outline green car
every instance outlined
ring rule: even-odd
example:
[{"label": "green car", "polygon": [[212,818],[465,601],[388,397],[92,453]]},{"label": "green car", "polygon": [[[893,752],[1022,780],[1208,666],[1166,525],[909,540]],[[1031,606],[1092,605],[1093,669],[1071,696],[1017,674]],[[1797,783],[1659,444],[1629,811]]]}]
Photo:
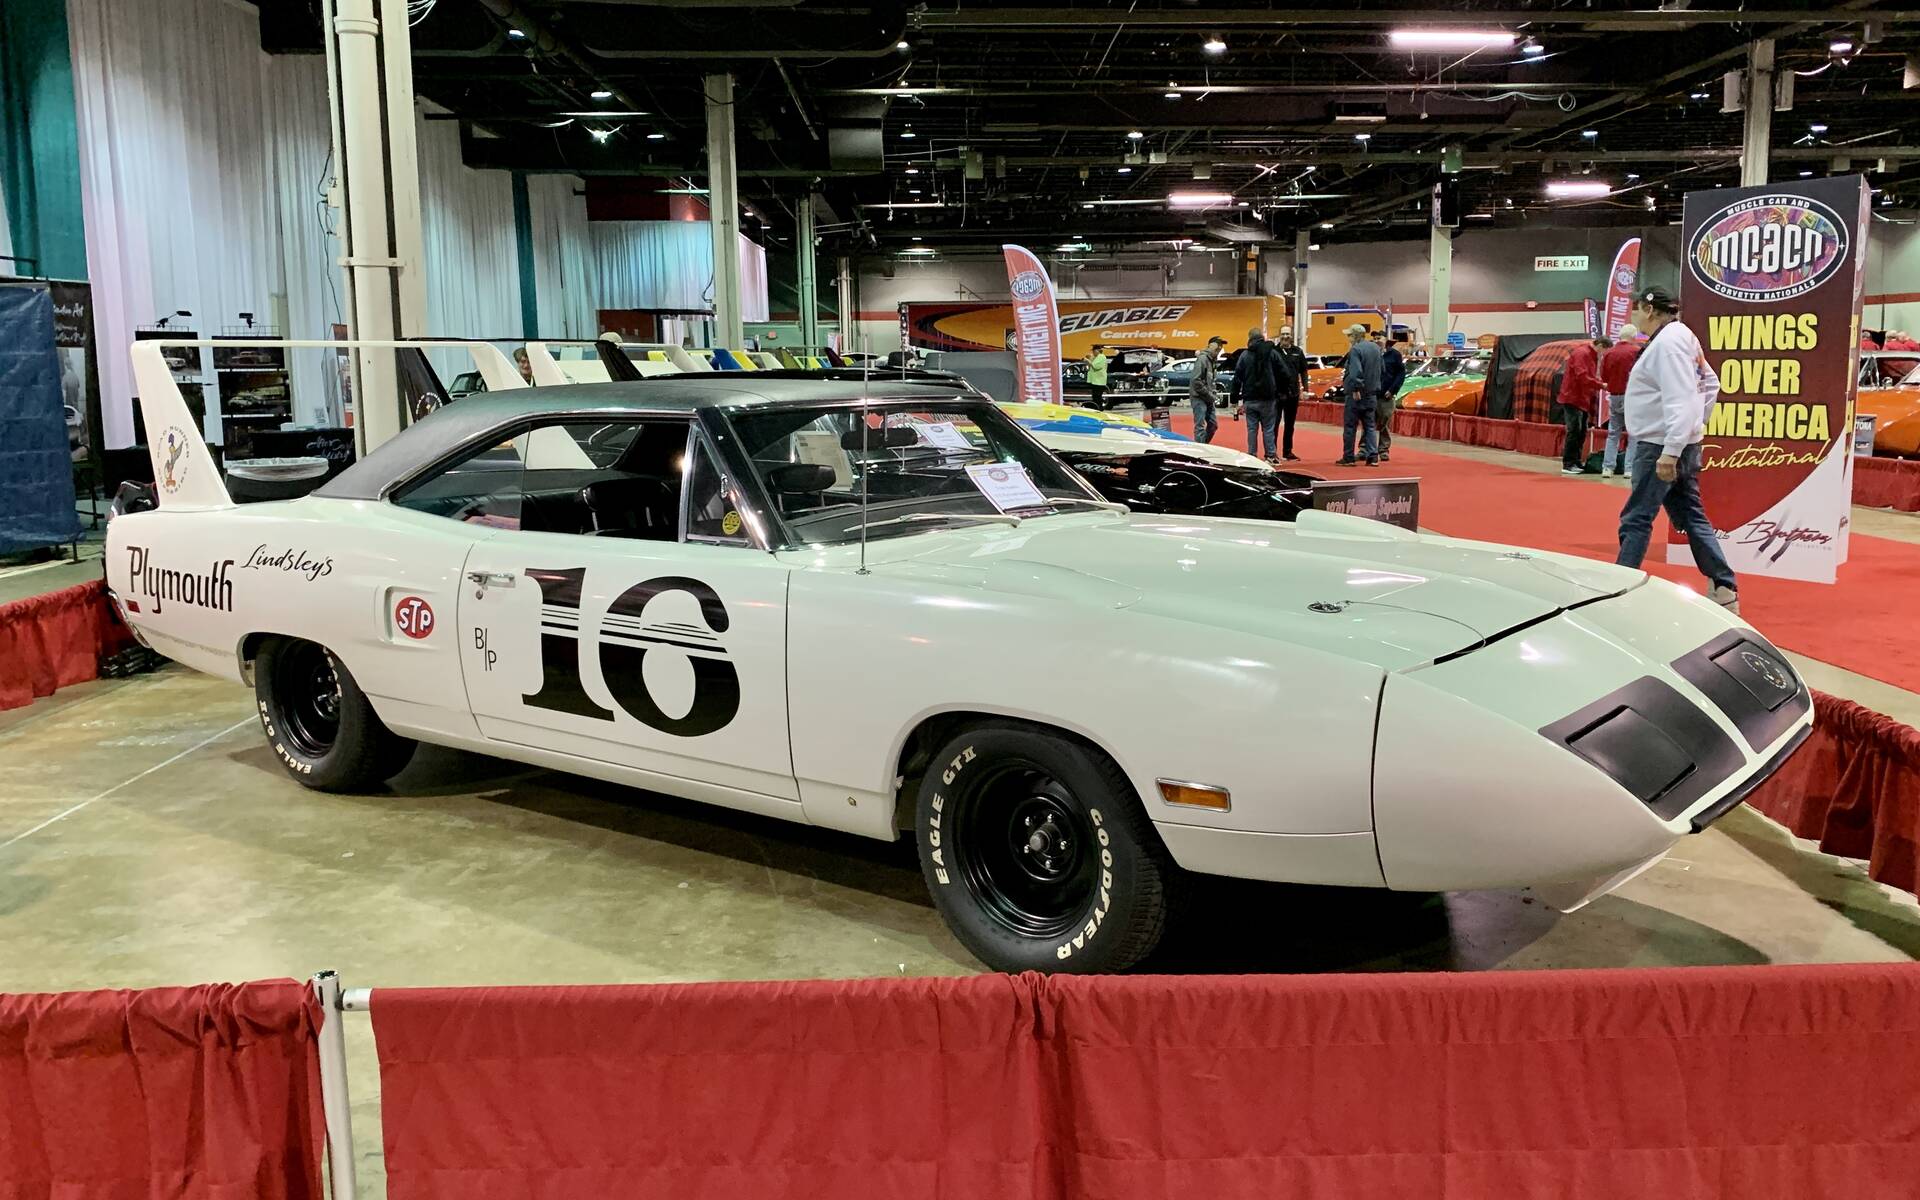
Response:
[{"label": "green car", "polygon": [[1485,379],[1491,360],[1491,351],[1480,351],[1471,354],[1437,355],[1420,361],[1409,369],[1405,380],[1395,396],[1402,398],[1416,390],[1461,380]]}]

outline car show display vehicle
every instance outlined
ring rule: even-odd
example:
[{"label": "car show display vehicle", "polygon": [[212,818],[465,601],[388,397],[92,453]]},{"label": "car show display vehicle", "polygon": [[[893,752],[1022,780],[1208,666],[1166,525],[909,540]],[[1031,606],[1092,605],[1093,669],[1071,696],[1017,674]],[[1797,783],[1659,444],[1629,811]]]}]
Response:
[{"label": "car show display vehicle", "polygon": [[1913,350],[1861,352],[1855,412],[1874,416],[1874,453],[1878,455],[1920,459],[1920,357]]},{"label": "car show display vehicle", "polygon": [[1460,415],[1480,415],[1484,402],[1484,388],[1491,357],[1490,353],[1482,352],[1468,355],[1436,355],[1421,361],[1409,371],[1407,379],[1398,393],[1399,407],[1454,413]]},{"label": "car show display vehicle", "polygon": [[[108,592],[143,644],[188,666],[252,686],[268,746],[292,779],[317,790],[378,790],[424,741],[873,838],[913,837],[935,907],[967,949],[997,970],[1115,971],[1152,952],[1191,874],[1422,891],[1532,886],[1550,903],[1573,907],[1618,885],[1736,805],[1807,737],[1813,716],[1808,688],[1760,634],[1706,599],[1644,573],[1572,557],[1416,533],[1315,510],[1287,522],[1131,513],[1105,500],[994,403],[942,388],[701,373],[617,384],[491,389],[431,413],[302,499],[236,506],[151,344],[135,350],[135,373],[152,428],[157,509],[121,512],[108,524]],[[1260,722],[1260,739],[1214,716],[1224,708]]]}]

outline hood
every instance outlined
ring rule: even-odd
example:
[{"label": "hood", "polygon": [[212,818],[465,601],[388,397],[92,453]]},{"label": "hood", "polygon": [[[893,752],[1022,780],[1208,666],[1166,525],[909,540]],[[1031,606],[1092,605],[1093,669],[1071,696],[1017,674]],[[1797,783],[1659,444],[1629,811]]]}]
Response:
[{"label": "hood", "polygon": [[1338,514],[1306,512],[1294,523],[1187,517],[1047,518],[1022,525],[931,536],[926,548],[876,569],[989,590],[1206,624],[1317,648],[1394,671],[1469,650],[1516,627],[1543,619],[1565,608],[1623,592],[1645,580],[1642,572],[1568,556],[1406,532],[1380,523]]}]

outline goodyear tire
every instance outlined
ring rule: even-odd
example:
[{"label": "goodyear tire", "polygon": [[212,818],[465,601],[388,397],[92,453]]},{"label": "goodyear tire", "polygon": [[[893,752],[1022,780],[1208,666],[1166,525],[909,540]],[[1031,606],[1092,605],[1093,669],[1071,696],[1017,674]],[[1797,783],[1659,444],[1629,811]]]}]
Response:
[{"label": "goodyear tire", "polygon": [[1090,973],[1124,970],[1151,953],[1163,933],[1177,874],[1124,773],[1104,755],[1068,739],[1015,723],[985,723],[963,730],[936,753],[917,791],[916,836],[924,876],[943,919],[967,949],[996,970]]},{"label": "goodyear tire", "polygon": [[274,637],[262,644],[255,658],[256,704],[269,745],[290,775],[306,787],[324,791],[354,791],[374,787],[399,772],[411,758],[417,743],[393,733],[382,724],[344,664],[322,645],[298,639]]}]

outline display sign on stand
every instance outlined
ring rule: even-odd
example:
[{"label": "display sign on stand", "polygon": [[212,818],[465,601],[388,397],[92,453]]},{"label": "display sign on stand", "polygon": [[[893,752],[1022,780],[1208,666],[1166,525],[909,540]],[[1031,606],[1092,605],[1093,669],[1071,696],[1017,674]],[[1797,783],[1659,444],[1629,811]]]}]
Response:
[{"label": "display sign on stand", "polygon": [[1379,521],[1417,532],[1419,527],[1419,478],[1404,478],[1334,480],[1316,479],[1312,485],[1313,509],[1356,516]]},{"label": "display sign on stand", "polygon": [[1016,399],[1025,404],[1057,404],[1063,402],[1062,349],[1060,324],[1052,280],[1036,256],[1019,245],[1002,246],[1012,300],[1013,346],[1017,356]]},{"label": "display sign on stand", "polygon": [[1623,328],[1630,323],[1633,294],[1637,286],[1642,242],[1638,237],[1625,241],[1617,252],[1610,269],[1599,335],[1617,341]]},{"label": "display sign on stand", "polygon": [[[1852,486],[1853,419],[1870,190],[1858,175],[1785,184],[1690,193],[1685,198],[1682,246],[1681,318],[1697,336],[1720,383],[1719,400],[1704,433],[1701,490],[1706,513],[1735,572],[1832,584],[1847,554]],[[1687,564],[1693,560],[1684,540],[1669,534],[1668,562]]]}]

